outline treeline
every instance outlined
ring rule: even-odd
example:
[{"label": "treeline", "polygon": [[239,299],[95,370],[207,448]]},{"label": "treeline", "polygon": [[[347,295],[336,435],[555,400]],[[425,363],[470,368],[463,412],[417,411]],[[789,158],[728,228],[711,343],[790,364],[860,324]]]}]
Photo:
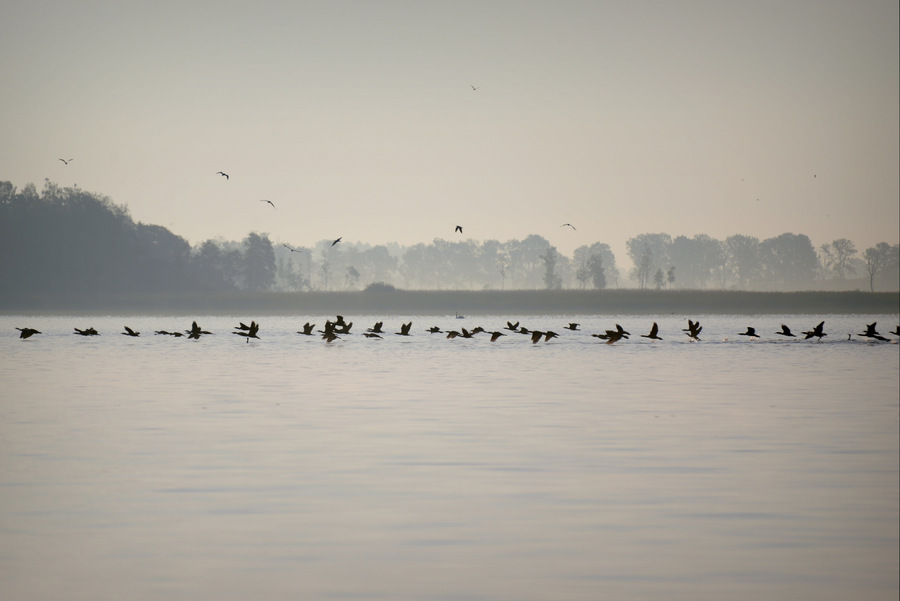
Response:
[{"label": "treeline", "polygon": [[667,234],[642,234],[627,241],[627,251],[634,267],[623,275],[609,246],[601,242],[576,248],[571,258],[562,254],[544,238],[534,234],[522,240],[476,242],[439,240],[410,246],[320,242],[310,247],[271,242],[265,234],[251,233],[242,241],[209,240],[195,246],[163,227],[134,222],[126,208],[113,204],[108,198],[75,188],[60,188],[48,181],[39,193],[32,184],[19,191],[9,182],[0,182],[0,297],[21,301],[29,299],[105,296],[269,292],[415,289],[428,290],[604,289],[609,288],[667,289],[804,290],[851,287],[896,290],[900,284],[900,245],[882,242],[860,254],[850,240],[835,240],[816,249],[806,235],[789,233],[763,240],[739,234],[720,241],[705,235],[672,237]]}]

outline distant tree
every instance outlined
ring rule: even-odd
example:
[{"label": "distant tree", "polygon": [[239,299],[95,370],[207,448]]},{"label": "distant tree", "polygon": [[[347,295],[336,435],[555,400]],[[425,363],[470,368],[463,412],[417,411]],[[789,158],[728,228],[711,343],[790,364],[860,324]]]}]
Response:
[{"label": "distant tree", "polygon": [[626,241],[627,252],[635,267],[632,272],[633,277],[638,281],[639,288],[644,289],[649,283],[655,269],[669,262],[669,253],[672,240],[668,234],[661,233],[657,234],[641,234]]},{"label": "distant tree", "polygon": [[[598,289],[605,288],[610,279],[616,279],[618,275],[615,257],[607,243],[595,243],[589,246],[585,245],[576,248],[573,254],[573,262],[577,266],[576,275],[583,268],[589,272],[589,278],[593,280],[593,286]],[[598,269],[602,270],[602,278],[597,277],[599,273]],[[590,263],[597,260],[599,263]]]},{"label": "distant tree", "polygon": [[250,233],[243,241],[244,248],[245,284],[247,290],[255,292],[268,290],[274,285],[276,268],[274,251],[271,243],[267,236],[261,236],[255,233]]},{"label": "distant tree", "polygon": [[345,281],[346,281],[347,288],[351,289],[356,287],[359,281],[360,277],[360,273],[353,266],[349,266],[346,271]]},{"label": "distant tree", "polygon": [[866,268],[870,281],[870,291],[874,293],[874,280],[876,275],[881,271],[888,269],[896,269],[900,263],[900,245],[896,244],[892,246],[886,242],[879,242],[873,247],[867,248],[864,252],[864,258],[866,262]]},{"label": "distant tree", "polygon": [[657,290],[661,289],[665,286],[666,280],[666,275],[662,268],[658,268],[654,275],[654,282]]},{"label": "distant tree", "polygon": [[667,282],[668,286],[673,287],[676,280],[675,271],[675,266],[670,266],[667,272]]},{"label": "distant tree", "polygon": [[607,285],[605,270],[602,255],[593,255],[587,260],[586,267],[592,284],[595,289],[605,289]]},{"label": "distant tree", "polygon": [[681,287],[700,289],[706,288],[714,274],[720,274],[726,262],[725,248],[723,243],[704,234],[700,234],[690,238],[683,236],[678,236],[671,242],[669,258],[673,265],[677,266],[680,278]]},{"label": "distant tree", "polygon": [[845,238],[840,238],[828,244],[823,244],[820,248],[823,254],[825,267],[834,272],[841,281],[845,280],[846,274],[855,274],[855,269],[852,264],[853,257],[857,254],[857,250],[853,242]]},{"label": "distant tree", "polygon": [[330,290],[329,284],[331,272],[331,263],[327,257],[323,257],[322,263],[321,263],[319,271],[323,282],[323,290],[328,291]]},{"label": "distant tree", "polygon": [[393,285],[382,282],[373,282],[368,285],[364,288],[364,292],[370,293],[387,292],[393,292],[397,290]]},{"label": "distant tree", "polygon": [[725,249],[725,259],[726,273],[735,279],[738,289],[747,289],[760,275],[759,240],[754,237],[742,235],[734,235],[727,238],[724,243]]},{"label": "distant tree", "polygon": [[818,260],[813,245],[807,236],[800,234],[785,233],[777,237],[768,239],[761,242],[759,248],[763,274],[769,286],[781,290],[797,290],[808,289],[814,281]]},{"label": "distant tree", "polygon": [[547,290],[562,288],[561,278],[556,272],[556,268],[559,257],[558,253],[555,248],[551,246],[547,250],[541,257],[545,267],[544,278],[544,283]]}]

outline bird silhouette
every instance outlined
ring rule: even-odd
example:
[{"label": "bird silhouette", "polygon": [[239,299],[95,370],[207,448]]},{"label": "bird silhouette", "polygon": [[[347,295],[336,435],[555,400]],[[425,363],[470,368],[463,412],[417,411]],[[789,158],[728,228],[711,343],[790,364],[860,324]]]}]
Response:
[{"label": "bird silhouette", "polygon": [[520,321],[519,323],[518,320],[515,324],[511,323],[513,322],[507,321],[507,325],[505,329],[507,329],[513,331],[517,331],[519,326]]},{"label": "bird silhouette", "polygon": [[577,231],[575,227],[570,223],[565,223],[560,226],[561,227],[569,227]]},{"label": "bird silhouette", "polygon": [[331,246],[333,247],[334,246],[342,240],[342,236],[332,242]]},{"label": "bird silhouette", "polygon": [[430,333],[442,333],[442,332],[438,326],[432,326],[425,331],[428,331]]},{"label": "bird silhouette", "polygon": [[382,337],[377,333],[368,331],[363,333],[364,336],[368,338],[377,338],[381,339]]},{"label": "bird silhouette", "polygon": [[193,321],[191,330],[185,331],[190,339],[199,339],[201,335],[207,335],[212,333],[208,331],[202,330],[196,321]]},{"label": "bird silhouette", "polygon": [[460,336],[460,332],[453,330],[449,330],[451,331],[447,331],[447,335],[446,338],[448,339],[452,339],[456,337]]},{"label": "bird silhouette", "polygon": [[74,328],[76,334],[83,336],[95,336],[99,335],[97,331],[92,327],[83,330],[82,329]]},{"label": "bird silhouette", "polygon": [[456,226],[455,227],[455,232],[463,233],[463,229],[462,226],[458,225]]},{"label": "bird silhouette", "polygon": [[239,327],[242,331],[232,332],[234,334],[246,337],[246,342],[249,343],[249,339],[252,338],[259,339],[257,334],[260,326],[254,321],[252,321],[249,327],[242,323],[241,323]]},{"label": "bird silhouette", "polygon": [[367,332],[379,334],[384,333],[382,327],[383,329],[383,322],[381,321],[377,321],[372,328],[367,329]]},{"label": "bird silhouette", "polygon": [[15,328],[20,331],[20,338],[23,339],[29,338],[35,334],[40,334],[43,333],[35,329],[26,327],[27,328]]},{"label": "bird silhouette", "polygon": [[471,84],[471,87],[473,90],[474,91],[480,88],[480,86],[476,86],[473,84]]},{"label": "bird silhouette", "polygon": [[495,331],[491,333],[491,337],[489,341],[494,342],[499,339],[500,336],[505,336],[505,334],[499,331]]},{"label": "bird silhouette", "polygon": [[325,332],[327,333],[323,333],[322,338],[323,339],[328,343],[330,343],[341,338],[338,336],[333,332]]},{"label": "bird silhouette", "polygon": [[688,328],[682,330],[693,340],[700,341],[699,334],[702,330],[702,326],[701,326],[699,321],[694,322],[689,319],[688,322]]},{"label": "bird silhouette", "polygon": [[140,334],[140,332],[137,332],[127,326],[124,326],[125,332],[122,332],[123,335],[127,335],[133,337],[138,337]]},{"label": "bird silhouette", "polygon": [[574,331],[578,331],[578,326],[581,324],[577,323],[570,323],[566,326],[563,328],[568,329]]},{"label": "bird silhouette", "polygon": [[284,243],[282,245],[286,248],[292,252],[304,252],[304,250],[300,249],[295,249],[288,245]]},{"label": "bird silhouette", "polygon": [[61,158],[58,159],[63,162],[65,165],[69,165],[67,164],[75,159],[72,158],[68,159],[68,160]]},{"label": "bird silhouette", "polygon": [[306,335],[312,335],[313,333],[313,329],[315,328],[315,324],[311,324],[310,322],[306,322],[302,327],[303,329],[304,330],[296,332],[298,333]]},{"label": "bird silhouette", "polygon": [[789,327],[781,323],[781,328],[783,329],[779,332],[775,332],[776,335],[781,335],[787,337],[796,337],[791,331]]},{"label": "bird silhouette", "polygon": [[221,171],[220,171],[216,173],[219,174],[225,177],[227,181],[230,178],[228,174]]},{"label": "bird silhouette", "polygon": [[739,335],[753,337],[758,337],[758,336],[755,331],[755,328],[747,326],[747,331],[743,333],[739,333]]},{"label": "bird silhouette", "polygon": [[897,325],[894,331],[890,332],[889,333],[896,336],[900,336],[900,325]]},{"label": "bird silhouette", "polygon": [[531,332],[531,340],[533,344],[536,344],[545,334],[545,332],[535,330]]},{"label": "bird silhouette", "polygon": [[274,204],[271,200],[263,199],[261,199],[260,202],[266,202],[271,205],[274,210],[276,208]]},{"label": "bird silhouette", "polygon": [[872,322],[874,323],[866,325],[866,332],[857,335],[859,336],[877,340],[882,341],[887,341],[888,339],[880,335],[875,329],[877,322]]},{"label": "bird silhouette", "polygon": [[823,331],[824,325],[824,320],[817,325],[811,331],[807,331],[803,332],[805,339],[809,339],[813,337],[817,337],[821,342],[821,338],[828,335]]},{"label": "bird silhouette", "polygon": [[412,325],[412,322],[410,322],[406,324],[401,324],[400,328],[401,330],[402,331],[398,332],[394,334],[405,336],[410,336],[409,332]]},{"label": "bird silhouette", "polygon": [[640,335],[640,336],[655,340],[663,340],[658,335],[659,328],[656,322],[653,322],[649,335]]}]

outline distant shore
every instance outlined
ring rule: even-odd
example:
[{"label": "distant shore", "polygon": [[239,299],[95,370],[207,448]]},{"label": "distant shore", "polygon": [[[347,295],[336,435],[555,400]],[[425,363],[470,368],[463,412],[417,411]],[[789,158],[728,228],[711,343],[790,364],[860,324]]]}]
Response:
[{"label": "distant shore", "polygon": [[900,292],[768,292],[628,289],[622,290],[418,291],[352,292],[306,292],[195,294],[158,296],[74,297],[0,299],[0,314],[169,315],[328,315],[334,314],[413,315],[457,315],[473,314],[509,316],[537,314],[579,315],[756,314],[900,314]]}]

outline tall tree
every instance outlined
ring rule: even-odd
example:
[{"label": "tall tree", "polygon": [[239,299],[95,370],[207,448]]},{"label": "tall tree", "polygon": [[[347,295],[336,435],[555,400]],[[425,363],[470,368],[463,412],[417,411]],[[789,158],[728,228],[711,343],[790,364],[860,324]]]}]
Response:
[{"label": "tall tree", "polygon": [[274,251],[271,243],[267,236],[261,236],[255,233],[250,233],[244,240],[245,285],[247,290],[255,292],[268,290],[274,285],[276,268]]},{"label": "tall tree", "polygon": [[892,246],[886,242],[879,242],[873,247],[867,248],[864,252],[864,258],[866,262],[866,268],[870,281],[870,291],[874,293],[874,283],[875,277],[879,272],[889,269],[896,269],[900,263],[900,245],[896,244]]}]

